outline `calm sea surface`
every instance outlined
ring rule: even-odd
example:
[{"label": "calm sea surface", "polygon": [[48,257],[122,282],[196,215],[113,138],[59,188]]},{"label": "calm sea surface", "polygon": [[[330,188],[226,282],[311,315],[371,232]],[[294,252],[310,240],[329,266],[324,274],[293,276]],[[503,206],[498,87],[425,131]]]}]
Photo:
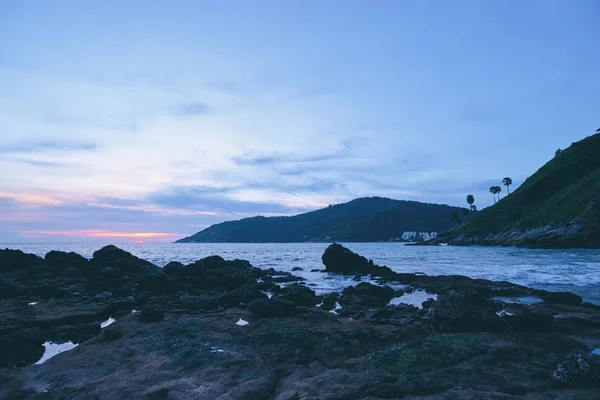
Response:
[{"label": "calm sea surface", "polygon": [[[504,280],[536,288],[557,291],[569,291],[579,294],[587,301],[600,304],[600,250],[546,250],[497,247],[421,247],[405,246],[401,243],[350,243],[345,246],[381,265],[385,265],[399,272],[421,272],[432,275],[445,274],[457,274],[493,280]],[[339,289],[355,283],[350,278],[329,274],[310,272],[311,269],[323,269],[321,257],[328,244],[321,243],[294,243],[290,244],[119,244],[118,246],[141,258],[162,266],[171,261],[186,263],[211,255],[219,255],[227,259],[246,259],[256,267],[291,271],[295,266],[304,269],[294,273],[307,279],[309,285],[320,293]],[[89,258],[103,245],[97,244],[0,244],[0,248],[20,249],[43,257],[49,250],[73,251]]]}]

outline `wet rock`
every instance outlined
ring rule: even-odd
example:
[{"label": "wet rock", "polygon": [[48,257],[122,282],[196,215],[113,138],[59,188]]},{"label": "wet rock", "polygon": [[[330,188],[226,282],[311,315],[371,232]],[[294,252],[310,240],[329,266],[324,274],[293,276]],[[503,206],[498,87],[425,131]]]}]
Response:
[{"label": "wet rock", "polygon": [[50,268],[57,270],[63,270],[71,268],[80,269],[85,269],[81,272],[89,272],[84,270],[89,266],[88,260],[82,256],[73,252],[51,251],[46,254],[44,259]]},{"label": "wet rock", "polygon": [[551,292],[544,296],[543,297],[543,302],[551,304],[560,304],[577,306],[581,304],[583,300],[581,296],[568,292]]},{"label": "wet rock", "polygon": [[387,276],[394,275],[393,271],[386,267],[381,267],[374,264],[372,260],[369,260],[364,257],[357,254],[339,244],[335,243],[330,245],[325,251],[322,257],[322,261],[326,268],[326,272],[334,272],[348,274],[370,274],[376,276]]},{"label": "wet rock", "polygon": [[293,266],[292,271],[303,271],[303,268],[299,267],[294,267]]},{"label": "wet rock", "polygon": [[325,272],[324,270],[320,269],[311,269],[310,273],[311,272]]},{"label": "wet rock", "polygon": [[394,290],[388,286],[379,286],[366,282],[362,282],[357,285],[345,288],[342,292],[342,296],[339,302],[344,305],[349,305],[367,307],[382,307],[388,304],[395,294]]},{"label": "wet rock", "polygon": [[191,296],[181,296],[179,300],[179,305],[181,308],[193,310],[212,310],[218,307],[218,301],[214,296],[206,295]]},{"label": "wet rock", "polygon": [[506,329],[506,325],[496,313],[498,306],[494,303],[485,298],[466,293],[458,292],[453,290],[439,296],[437,300],[430,309],[429,313],[434,329],[439,332],[458,332],[481,331],[500,331]]},{"label": "wet rock", "polygon": [[30,341],[19,338],[12,338],[6,335],[0,337],[0,367],[17,366],[22,366],[31,365],[41,358],[44,353],[44,348],[42,345],[42,341]]},{"label": "wet rock", "polygon": [[555,318],[552,315],[535,312],[528,310],[524,310],[513,315],[507,315],[502,318],[507,321],[511,329],[517,331],[544,331],[549,330]]},{"label": "wet rock", "polygon": [[145,260],[139,258],[113,245],[108,245],[93,253],[93,256],[90,262],[93,266],[100,267],[109,267],[122,272],[127,272],[140,273],[144,271],[155,271],[160,272],[160,269],[155,265]]},{"label": "wet rock", "polygon": [[428,309],[432,307],[435,302],[435,300],[431,299],[425,300],[427,301],[422,302],[422,305],[423,309]]},{"label": "wet rock", "polygon": [[94,323],[84,324],[80,325],[76,328],[74,332],[76,336],[76,341],[81,342],[86,340],[100,333],[101,332],[101,328],[100,324]]},{"label": "wet rock", "polygon": [[269,299],[264,299],[254,300],[248,304],[248,310],[257,317],[264,318],[273,318],[290,316],[294,314],[296,310],[296,304],[290,301],[274,298]]},{"label": "wet rock", "polygon": [[340,297],[340,294],[336,292],[332,293],[330,293],[324,296],[323,297],[323,301],[322,308],[325,310],[331,310],[334,308]]},{"label": "wet rock", "polygon": [[218,302],[221,305],[227,307],[236,307],[239,303],[243,303],[247,304],[254,300],[259,299],[267,299],[268,297],[259,289],[259,285],[255,284],[247,284],[219,297]]},{"label": "wet rock", "polygon": [[280,294],[278,294],[278,298],[292,302],[299,306],[307,306],[311,307],[316,305],[317,300],[315,291],[303,285],[295,283],[289,286],[282,288]]},{"label": "wet rock", "polygon": [[158,322],[164,320],[165,314],[163,310],[161,309],[150,307],[146,307],[144,308],[143,308],[140,314],[140,320],[146,322]]},{"label": "wet rock", "polygon": [[21,285],[8,281],[4,279],[0,278],[0,298],[8,298],[17,297],[29,293],[29,290],[25,287]]},{"label": "wet rock", "polygon": [[118,339],[122,337],[124,335],[123,334],[119,329],[115,328],[105,328],[103,333],[106,340],[113,341]]},{"label": "wet rock", "polygon": [[596,357],[587,354],[577,353],[572,353],[563,361],[559,363],[553,373],[553,381],[556,386],[573,388],[580,387],[600,387],[600,360]]},{"label": "wet rock", "polygon": [[44,260],[32,254],[27,254],[20,250],[14,250],[6,249],[4,250],[0,250],[0,272],[5,272],[17,270],[25,271],[29,270],[34,271],[43,271],[47,266]]}]

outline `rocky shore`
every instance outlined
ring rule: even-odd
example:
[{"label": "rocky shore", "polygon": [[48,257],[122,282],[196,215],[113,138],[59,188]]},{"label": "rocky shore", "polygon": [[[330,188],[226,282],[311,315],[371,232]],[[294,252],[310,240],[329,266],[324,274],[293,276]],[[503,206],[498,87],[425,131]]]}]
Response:
[{"label": "rocky shore", "polygon": [[[585,303],[576,294],[541,291],[505,282],[495,282],[456,275],[449,276],[397,273],[334,243],[323,252],[324,273],[356,275],[357,284],[339,292],[319,296],[298,277],[286,272],[254,268],[247,261],[208,257],[188,265],[172,261],[162,269],[113,246],[102,247],[89,260],[77,254],[52,251],[43,258],[15,250],[0,250],[0,399],[98,399],[148,398],[163,399],[482,399],[597,399],[600,392],[600,306]],[[39,363],[52,344],[71,343],[73,348]],[[424,300],[416,306],[403,303],[403,299],[419,294]],[[369,275],[375,284],[359,281]]]}]

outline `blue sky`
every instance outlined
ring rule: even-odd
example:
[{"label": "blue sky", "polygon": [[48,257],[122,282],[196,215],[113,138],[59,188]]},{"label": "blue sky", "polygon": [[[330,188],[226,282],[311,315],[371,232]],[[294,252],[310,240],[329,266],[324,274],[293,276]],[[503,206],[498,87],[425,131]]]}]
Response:
[{"label": "blue sky", "polygon": [[247,216],[292,214],[364,196],[381,196],[463,206],[466,194],[473,193],[480,208],[493,203],[488,187],[509,175],[516,186],[552,157],[555,150],[589,135],[600,126],[600,4],[596,1],[315,1],[4,1],[0,3],[0,242],[172,240],[193,233],[213,223]]}]

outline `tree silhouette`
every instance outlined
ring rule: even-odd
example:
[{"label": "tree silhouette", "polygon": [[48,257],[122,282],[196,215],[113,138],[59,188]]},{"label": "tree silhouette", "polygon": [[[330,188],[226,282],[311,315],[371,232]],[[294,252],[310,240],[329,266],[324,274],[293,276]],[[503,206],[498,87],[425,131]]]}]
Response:
[{"label": "tree silhouette", "polygon": [[494,200],[494,204],[496,203],[496,199],[495,195],[500,193],[501,189],[499,186],[491,186],[489,189],[490,193],[494,194],[493,195]]},{"label": "tree silhouette", "polygon": [[600,134],[600,129],[599,127],[596,131],[597,134]]},{"label": "tree silhouette", "polygon": [[509,195],[510,193],[509,187],[512,183],[512,179],[510,177],[506,177],[504,179],[503,177],[502,183],[507,187],[507,191]]},{"label": "tree silhouette", "polygon": [[500,195],[502,190],[500,186],[495,186],[495,191],[498,196],[498,202],[501,198]]},{"label": "tree silhouette", "polygon": [[555,157],[556,157],[562,153],[563,151],[563,150],[559,148],[559,150],[558,148],[555,152]]}]

